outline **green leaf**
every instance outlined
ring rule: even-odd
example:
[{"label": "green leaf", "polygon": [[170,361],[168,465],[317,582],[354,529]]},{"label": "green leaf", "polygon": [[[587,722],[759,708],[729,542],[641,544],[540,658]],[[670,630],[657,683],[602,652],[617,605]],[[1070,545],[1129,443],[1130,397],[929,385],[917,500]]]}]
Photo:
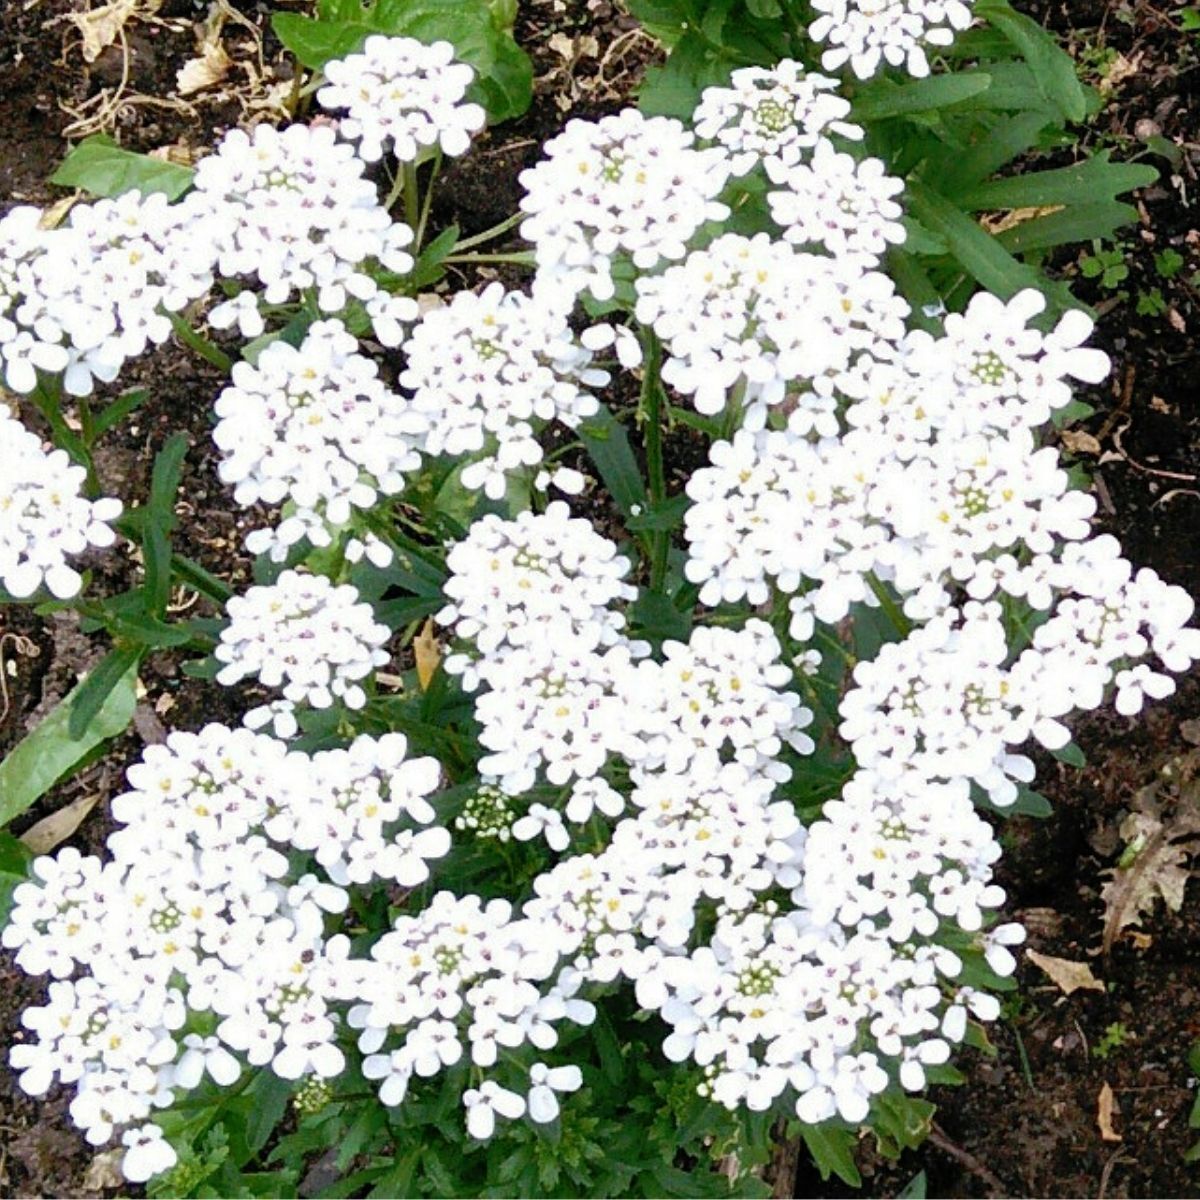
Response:
[{"label": "green leaf", "polygon": [[151,519],[167,532],[174,528],[176,521],[174,506],[182,472],[183,463],[189,447],[189,439],[187,434],[179,432],[170,437],[156,456],[152,472],[151,491],[148,506]]},{"label": "green leaf", "polygon": [[123,394],[110,403],[95,416],[92,423],[88,445],[92,445],[104,434],[127,417],[148,398],[149,392],[145,389],[134,389]]},{"label": "green leaf", "polygon": [[1064,245],[1072,245],[1110,237],[1117,230],[1137,221],[1137,211],[1132,206],[1114,200],[1092,203],[1074,204],[1066,208],[1019,224],[999,235],[998,240],[1010,253],[1017,254]]},{"label": "green leaf", "polygon": [[641,589],[638,599],[631,605],[628,614],[632,632],[644,636],[657,643],[667,640],[686,641],[691,634],[692,622],[690,612],[683,612],[666,596],[648,589]]},{"label": "green leaf", "polygon": [[648,503],[645,485],[632,450],[626,430],[606,406],[601,405],[599,411],[579,426],[578,433],[613,499],[626,518],[634,516],[634,509],[644,509]]},{"label": "green leaf", "polygon": [[411,37],[426,43],[445,39],[454,45],[457,57],[477,70],[475,90],[494,122],[518,116],[527,109],[532,97],[532,66],[527,55],[516,45],[509,30],[496,22],[486,0],[377,0],[364,4],[351,0],[344,3],[320,5],[316,20],[291,13],[276,13],[272,20],[276,35],[304,66],[319,70],[329,59],[345,57],[359,49],[367,37],[374,33]]},{"label": "green leaf", "polygon": [[420,290],[438,281],[444,274],[443,262],[453,251],[459,239],[460,231],[458,225],[451,225],[426,244],[416,261],[414,268],[405,281],[406,286],[413,290]]},{"label": "green leaf", "polygon": [[1070,766],[1081,769],[1087,766],[1087,760],[1083,752],[1077,744],[1070,742],[1065,746],[1051,752],[1056,759]]},{"label": "green leaf", "polygon": [[896,1158],[905,1150],[918,1148],[928,1136],[936,1106],[924,1099],[901,1092],[886,1092],[875,1099],[871,1124],[881,1152],[887,1157]]},{"label": "green leaf", "polygon": [[826,1123],[819,1125],[800,1124],[800,1132],[822,1178],[827,1181],[834,1174],[849,1186],[856,1188],[861,1187],[861,1178],[854,1159],[854,1149],[857,1140],[854,1132],[847,1128]]},{"label": "green leaf", "polygon": [[922,184],[914,181],[909,184],[908,195],[911,208],[918,220],[934,233],[943,237],[953,255],[965,270],[986,288],[1006,300],[1025,287],[1040,288],[1041,276],[1033,268],[1016,260],[999,242],[949,200]]},{"label": "green leaf", "polygon": [[31,732],[0,762],[0,825],[5,825],[30,806],[103,741],[122,733],[131,721],[136,701],[136,669],[140,651],[114,650]]},{"label": "green leaf", "polygon": [[245,1124],[245,1146],[249,1157],[253,1157],[266,1143],[270,1136],[285,1114],[295,1084],[276,1075],[272,1070],[263,1068],[244,1094],[252,1100]]},{"label": "green leaf", "polygon": [[49,181],[60,186],[80,188],[100,197],[112,197],[137,189],[145,196],[159,191],[173,201],[191,188],[195,172],[189,168],[121,149],[109,136],[98,134],[85,139],[72,149]]},{"label": "green leaf", "polygon": [[1055,38],[1030,17],[1014,11],[1005,0],[981,0],[976,9],[976,15],[989,22],[1023,57],[1031,69],[1036,86],[1043,96],[1054,105],[1066,121],[1077,122],[1084,120],[1088,110],[1087,94],[1076,73],[1074,63]]},{"label": "green leaf", "polygon": [[11,912],[13,892],[28,876],[28,866],[32,858],[28,849],[16,838],[6,830],[0,830],[0,926],[6,925]]},{"label": "green leaf", "polygon": [[690,504],[689,496],[681,493],[666,499],[657,505],[649,504],[639,513],[626,521],[626,527],[631,532],[652,532],[677,529],[682,523],[685,513]]},{"label": "green leaf", "polygon": [[896,1194],[896,1200],[926,1200],[928,1186],[926,1172],[922,1170],[917,1173],[901,1191]]},{"label": "green leaf", "polygon": [[991,76],[983,71],[965,71],[939,75],[903,84],[897,84],[889,80],[880,80],[862,89],[855,97],[853,103],[853,116],[858,120],[867,122],[893,118],[910,113],[941,109],[963,104],[987,91],[991,85]]},{"label": "green leaf", "polygon": [[1104,150],[1069,167],[1027,173],[983,183],[956,197],[961,206],[970,211],[999,210],[1092,203],[1148,186],[1158,180],[1159,172],[1152,167],[1135,163],[1112,163],[1110,151]]},{"label": "green leaf", "polygon": [[710,45],[700,33],[688,31],[677,43],[665,64],[648,68],[638,93],[639,108],[648,115],[661,115],[689,120],[704,88],[727,83],[735,64],[722,60],[715,55]]}]

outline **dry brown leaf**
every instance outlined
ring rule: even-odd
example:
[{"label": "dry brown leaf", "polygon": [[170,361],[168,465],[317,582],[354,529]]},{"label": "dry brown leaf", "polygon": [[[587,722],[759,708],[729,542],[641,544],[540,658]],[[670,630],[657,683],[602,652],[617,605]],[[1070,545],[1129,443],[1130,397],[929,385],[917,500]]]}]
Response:
[{"label": "dry brown leaf", "polygon": [[88,12],[68,14],[67,19],[79,29],[81,36],[81,53],[86,62],[93,63],[104,50],[119,38],[126,23],[134,16],[154,15],[161,6],[163,0],[110,0],[110,2]]},{"label": "dry brown leaf", "polygon": [[573,61],[576,55],[575,43],[572,38],[561,32],[555,32],[548,41],[548,47],[569,63]]},{"label": "dry brown leaf", "polygon": [[1106,1081],[1102,1086],[1098,1096],[1097,1122],[1102,1140],[1106,1142],[1119,1142],[1123,1139],[1115,1130],[1113,1124],[1113,1118],[1120,1115],[1113,1090]]},{"label": "dry brown leaf", "polygon": [[1172,913],[1182,908],[1187,881],[1193,873],[1187,861],[1197,848],[1192,842],[1200,833],[1200,785],[1193,781],[1181,785],[1170,815],[1159,795],[1161,781],[1138,791],[1134,808],[1121,824],[1120,833],[1127,849],[1121,859],[1127,863],[1108,870],[1109,879],[1100,893],[1105,905],[1103,948],[1106,954],[1122,930],[1140,923],[1160,897]]},{"label": "dry brown leaf", "polygon": [[433,618],[431,616],[413,642],[418,682],[422,691],[426,691],[435,674],[441,659],[440,647],[436,636]]},{"label": "dry brown leaf", "polygon": [[1024,956],[1046,973],[1066,996],[1077,990],[1105,990],[1104,982],[1095,978],[1089,964],[1042,954],[1029,949]]},{"label": "dry brown leaf", "polygon": [[187,96],[211,87],[223,80],[232,66],[232,61],[221,43],[204,46],[200,55],[189,60],[180,68],[176,75],[176,89],[180,96]]},{"label": "dry brown leaf", "polygon": [[1102,94],[1107,94],[1116,90],[1122,83],[1138,74],[1142,63],[1143,53],[1139,52],[1131,58],[1127,58],[1124,54],[1118,53],[1105,69],[1099,83],[1099,89]]},{"label": "dry brown leaf", "polygon": [[1179,730],[1180,736],[1187,742],[1192,745],[1200,745],[1200,719],[1189,719],[1180,723]]},{"label": "dry brown leaf", "polygon": [[994,236],[998,235],[1029,221],[1061,211],[1065,205],[1053,205],[1038,207],[1025,207],[982,216],[979,221],[980,225]]},{"label": "dry brown leaf", "polygon": [[40,820],[22,834],[19,840],[35,855],[47,854],[75,833],[87,815],[100,799],[99,792],[80,798]]},{"label": "dry brown leaf", "polygon": [[53,230],[60,225],[79,198],[78,193],[61,198],[45,210],[38,223],[39,228],[45,230]]},{"label": "dry brown leaf", "polygon": [[1095,436],[1085,431],[1068,429],[1060,432],[1060,440],[1067,450],[1075,454],[1099,455],[1102,451],[1102,445]]},{"label": "dry brown leaf", "polygon": [[96,1155],[88,1166],[82,1181],[82,1189],[86,1192],[97,1192],[114,1189],[125,1189],[126,1181],[120,1169],[120,1162],[124,1152],[119,1149],[112,1149]]}]

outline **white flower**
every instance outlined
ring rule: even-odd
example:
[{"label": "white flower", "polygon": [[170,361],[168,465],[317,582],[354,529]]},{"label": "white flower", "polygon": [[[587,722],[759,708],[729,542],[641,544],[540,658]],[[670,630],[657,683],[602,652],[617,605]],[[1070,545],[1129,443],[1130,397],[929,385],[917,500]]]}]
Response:
[{"label": "white flower", "polygon": [[525,1113],[525,1100],[517,1093],[507,1090],[491,1080],[485,1080],[478,1089],[469,1089],[463,1093],[463,1101],[467,1114],[467,1128],[471,1136],[479,1140],[485,1140],[491,1137],[495,1128],[495,1117],[497,1113],[510,1119],[517,1119]]},{"label": "white flower", "polygon": [[313,322],[299,347],[277,340],[262,350],[254,364],[244,361],[234,364],[231,383],[217,397],[214,441],[221,452],[218,472],[223,482],[234,485],[234,501],[247,507],[262,502],[287,505],[287,516],[275,530],[256,530],[247,537],[247,546],[255,553],[268,551],[273,561],[285,561],[290,547],[305,537],[315,545],[328,545],[355,510],[370,509],[383,496],[397,494],[421,461],[417,448],[426,432],[426,419],[381,381],[376,364],[358,352],[358,343],[339,320]]},{"label": "white flower", "polygon": [[923,49],[925,45],[948,46],[953,40],[955,32],[968,28],[972,22],[971,0],[813,0],[812,7],[819,16],[809,27],[809,36],[816,42],[828,42],[830,47],[822,54],[822,65],[828,70],[835,70],[848,62],[858,78],[867,79],[876,73],[883,63],[905,69],[912,77],[928,76],[930,68]]},{"label": "white flower", "polygon": [[164,1136],[162,1129],[158,1125],[150,1124],[140,1128],[127,1130],[122,1137],[122,1142],[126,1149],[121,1165],[122,1173],[127,1180],[134,1183],[142,1183],[174,1166],[178,1160],[176,1152]]},{"label": "white flower", "polygon": [[706,87],[692,118],[698,136],[724,148],[731,157],[733,175],[744,175],[761,161],[789,165],[805,160],[812,149],[830,132],[855,141],[863,138],[862,128],[845,120],[852,108],[846,99],[835,94],[838,81],[816,73],[806,73],[802,65],[788,58],[770,68],[742,67],[732,73],[729,87]]},{"label": "white flower", "polygon": [[726,218],[729,209],[715,199],[727,181],[728,165],[723,151],[694,149],[694,135],[672,118],[645,116],[633,108],[594,121],[571,120],[562,133],[544,144],[545,159],[519,176],[525,192],[519,207],[528,215],[521,225],[521,236],[534,244],[538,267],[533,290],[569,302],[580,293],[589,292],[599,300],[611,299],[615,292],[611,261],[618,255],[628,255],[639,270],[653,269],[660,261],[683,258],[688,240],[706,221]]},{"label": "white flower", "polygon": [[184,1052],[171,1071],[174,1085],[187,1089],[196,1087],[206,1072],[220,1086],[228,1087],[237,1081],[241,1073],[241,1066],[216,1037],[202,1037],[196,1034],[187,1034],[183,1040]]},{"label": "white flower", "polygon": [[784,230],[785,241],[800,244],[819,244],[837,258],[860,255],[872,262],[877,262],[891,245],[904,243],[907,235],[900,221],[903,211],[894,198],[903,191],[904,181],[886,174],[885,163],[871,156],[857,162],[851,155],[836,152],[831,143],[821,139],[809,162],[788,166],[774,160],[766,164],[771,180],[785,189],[767,193],[772,220]]},{"label": "white flower", "polygon": [[521,293],[507,291],[497,282],[480,293],[458,292],[451,303],[428,310],[418,321],[404,347],[406,366],[399,383],[412,394],[411,411],[424,430],[416,445],[429,456],[470,456],[470,464],[462,474],[463,485],[483,490],[492,500],[504,497],[508,474],[536,467],[543,459],[536,433],[552,420],[573,428],[597,411],[598,403],[586,387],[606,385],[609,373],[591,367],[592,354],[575,340],[563,313]]},{"label": "white flower", "polygon": [[529,1118],[536,1123],[549,1123],[559,1115],[559,1104],[556,1092],[574,1092],[582,1086],[582,1076],[579,1068],[573,1064],[550,1069],[545,1063],[537,1062],[530,1069],[530,1088],[527,1100]]},{"label": "white flower", "polygon": [[327,82],[317,93],[318,102],[327,109],[347,108],[349,115],[338,123],[340,136],[360,141],[359,153],[366,162],[377,162],[388,147],[399,162],[415,161],[423,150],[437,145],[450,156],[462,155],[469,147],[471,135],[483,128],[487,116],[482,106],[462,100],[475,75],[470,65],[454,60],[454,47],[446,40],[425,44],[410,38],[373,35],[366,39],[361,52],[327,62],[323,69]]},{"label": "white flower", "polygon": [[214,655],[224,665],[216,678],[228,686],[248,677],[258,677],[265,686],[282,688],[285,699],[319,708],[329,707],[338,698],[350,708],[362,708],[367,698],[359,682],[389,660],[382,647],[391,635],[387,627],[376,622],[370,606],[359,600],[356,588],[347,584],[335,587],[326,577],[284,571],[273,585],[254,587],[227,602],[228,621]]},{"label": "white flower", "polygon": [[43,450],[40,441],[14,417],[6,406],[0,403],[0,585],[19,600],[33,595],[43,584],[58,599],[68,599],[79,593],[83,578],[66,560],[87,550],[89,546],[108,547],[116,540],[111,524],[122,514],[122,502],[108,497],[91,502],[83,494],[87,472],[82,466],[72,463],[63,449]]}]

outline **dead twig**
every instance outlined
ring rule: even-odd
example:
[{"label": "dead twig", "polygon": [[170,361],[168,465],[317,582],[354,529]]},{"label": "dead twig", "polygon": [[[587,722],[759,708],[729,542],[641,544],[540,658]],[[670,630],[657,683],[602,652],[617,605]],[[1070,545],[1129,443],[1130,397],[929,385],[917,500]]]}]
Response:
[{"label": "dead twig", "polygon": [[1013,1194],[993,1171],[972,1154],[952,1141],[939,1125],[935,1123],[930,1128],[929,1141],[941,1151],[958,1162],[983,1182],[988,1189],[989,1196],[997,1199]]}]

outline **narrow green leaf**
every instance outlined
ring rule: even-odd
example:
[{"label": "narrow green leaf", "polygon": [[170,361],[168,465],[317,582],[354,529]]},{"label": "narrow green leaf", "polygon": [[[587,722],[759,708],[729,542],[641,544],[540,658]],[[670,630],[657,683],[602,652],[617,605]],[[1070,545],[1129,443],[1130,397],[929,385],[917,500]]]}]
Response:
[{"label": "narrow green leaf", "polygon": [[916,217],[932,231],[945,239],[953,255],[965,270],[986,288],[1005,300],[1026,287],[1039,287],[1042,279],[1037,271],[1015,259],[997,240],[946,198],[914,180],[908,187],[909,204]]},{"label": "narrow green leaf", "polygon": [[1000,234],[997,239],[1013,255],[1063,245],[1074,245],[1108,238],[1117,230],[1138,221],[1137,211],[1133,206],[1113,200],[1076,205],[1023,222]]},{"label": "narrow green leaf", "polygon": [[970,211],[1003,210],[1094,202],[1101,199],[1109,199],[1152,184],[1160,175],[1153,167],[1135,163],[1112,163],[1107,149],[1069,167],[1031,172],[983,183],[956,197],[960,205]]},{"label": "narrow green leaf", "polygon": [[636,516],[634,509],[644,509],[648,503],[645,485],[625,429],[606,406],[601,405],[599,411],[580,426],[578,433],[610,493],[625,517]]},{"label": "narrow green leaf", "polygon": [[933,76],[908,83],[896,84],[888,80],[881,80],[862,89],[855,97],[853,103],[853,115],[858,120],[868,122],[894,118],[906,114],[942,109],[961,105],[987,91],[991,84],[991,77],[986,72],[975,70]]},{"label": "narrow green leaf", "polygon": [[4,825],[29,807],[84,757],[104,741],[124,731],[132,718],[135,705],[136,667],[141,654],[130,650],[114,650],[32,731],[0,762],[0,825]]},{"label": "narrow green leaf", "polygon": [[169,532],[176,524],[174,505],[181,477],[183,464],[189,447],[189,439],[187,434],[179,432],[170,437],[156,456],[152,472],[151,489],[148,507],[152,518],[165,532]]},{"label": "narrow green leaf", "polygon": [[157,192],[165,193],[169,200],[175,200],[192,186],[195,172],[189,168],[121,149],[109,136],[98,134],[84,140],[72,149],[49,181],[60,186],[80,188],[100,197],[113,197],[136,189],[145,195]]},{"label": "narrow green leaf", "polygon": [[288,1102],[293,1090],[293,1082],[278,1077],[271,1069],[263,1068],[245,1093],[253,1102],[246,1119],[245,1128],[245,1140],[248,1157],[253,1157],[263,1147],[286,1112]]},{"label": "narrow green leaf", "polygon": [[95,443],[100,437],[122,421],[145,402],[150,393],[145,389],[134,389],[123,394],[109,404],[93,419],[91,436],[89,446]]},{"label": "narrow green leaf", "polygon": [[987,21],[1001,33],[1029,64],[1039,91],[1058,108],[1065,120],[1078,123],[1087,115],[1088,105],[1086,93],[1076,74],[1074,62],[1054,37],[1033,19],[1012,9],[1005,0],[985,0],[977,5],[976,15]]},{"label": "narrow green leaf", "polygon": [[1070,766],[1081,769],[1087,766],[1087,760],[1081,748],[1075,742],[1070,742],[1065,746],[1052,752],[1053,756],[1060,761]]},{"label": "narrow green leaf", "polygon": [[170,539],[162,527],[155,522],[148,522],[144,532],[142,542],[144,577],[143,591],[146,611],[159,618],[163,617],[169,604],[172,578],[172,556]]}]

